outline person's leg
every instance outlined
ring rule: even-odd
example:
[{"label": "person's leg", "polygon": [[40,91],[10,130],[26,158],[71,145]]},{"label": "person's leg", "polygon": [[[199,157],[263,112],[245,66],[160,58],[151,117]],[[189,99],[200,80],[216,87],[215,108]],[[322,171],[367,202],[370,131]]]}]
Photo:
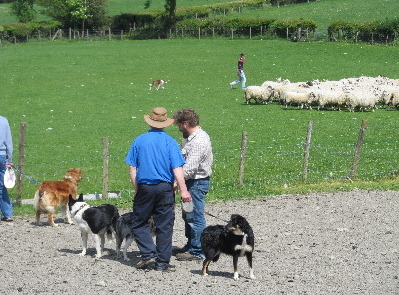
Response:
[{"label": "person's leg", "polygon": [[242,71],[240,76],[241,82],[241,87],[242,89],[246,89],[246,77],[244,71]]},{"label": "person's leg", "polygon": [[156,247],[157,255],[155,267],[161,269],[169,266],[170,259],[172,254],[172,241],[173,231],[175,216],[174,208],[175,202],[175,197],[173,189],[172,184],[168,183],[161,183],[155,187],[157,187],[157,194],[153,212],[153,218],[156,228]]},{"label": "person's leg", "polygon": [[209,190],[209,179],[202,179],[198,180],[191,180],[187,182],[189,191],[192,197],[194,207],[194,211],[187,215],[188,224],[191,228],[191,242],[190,249],[187,251],[191,254],[197,257],[202,257],[202,249],[200,240],[202,232],[206,226],[206,222],[204,213],[205,209],[205,197]]},{"label": "person's leg", "polygon": [[134,219],[132,224],[132,228],[133,234],[143,260],[148,260],[156,258],[156,247],[153,241],[148,222],[151,216],[153,209],[155,197],[154,196],[154,190],[152,185],[140,184],[139,185],[138,191],[135,196],[133,209]]},{"label": "person's leg", "polygon": [[5,156],[0,156],[0,210],[4,218],[11,218],[13,214],[13,210],[11,202],[9,198],[8,192],[5,186],[4,185],[4,176],[6,169]]},{"label": "person's leg", "polygon": [[230,83],[230,85],[231,87],[241,82],[241,77],[239,73],[237,71],[237,79],[234,81]]}]

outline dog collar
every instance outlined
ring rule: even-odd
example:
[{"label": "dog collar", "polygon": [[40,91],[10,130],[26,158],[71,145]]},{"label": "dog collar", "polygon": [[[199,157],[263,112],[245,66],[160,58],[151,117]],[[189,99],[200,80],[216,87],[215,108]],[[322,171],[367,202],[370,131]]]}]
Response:
[{"label": "dog collar", "polygon": [[83,204],[75,211],[73,215],[76,216],[76,215],[80,210],[86,206],[89,206],[87,205],[89,204],[85,203]]}]

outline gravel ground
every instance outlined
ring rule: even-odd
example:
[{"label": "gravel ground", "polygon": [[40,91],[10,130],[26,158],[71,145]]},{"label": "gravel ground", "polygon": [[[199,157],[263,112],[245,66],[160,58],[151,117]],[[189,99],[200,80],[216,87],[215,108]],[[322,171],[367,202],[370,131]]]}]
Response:
[{"label": "gravel ground", "polygon": [[[200,276],[201,262],[179,262],[172,257],[171,263],[177,267],[176,273],[164,273],[138,270],[133,266],[139,261],[137,248],[134,242],[129,251],[130,263],[116,258],[113,244],[106,244],[105,255],[99,260],[94,259],[94,241],[90,237],[88,255],[80,257],[81,246],[80,233],[75,225],[60,224],[57,228],[33,225],[34,218],[16,218],[12,223],[0,222],[0,294],[136,294],[337,294],[399,294],[399,229],[399,191],[355,191],[346,193],[275,196],[264,200],[235,201],[207,205],[207,212],[226,220],[233,212],[245,216],[252,226],[256,237],[254,259],[255,280],[250,280],[245,258],[239,258],[241,277],[237,282],[232,279],[232,258],[222,255],[219,262],[211,264],[209,277]],[[178,212],[175,224],[174,246],[184,245],[183,223]],[[210,216],[207,216],[208,225],[224,223]]]}]

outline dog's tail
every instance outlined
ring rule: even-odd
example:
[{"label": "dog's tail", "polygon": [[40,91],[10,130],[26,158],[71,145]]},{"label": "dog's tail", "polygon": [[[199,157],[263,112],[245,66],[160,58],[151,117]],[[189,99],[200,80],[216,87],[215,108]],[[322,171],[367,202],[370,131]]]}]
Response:
[{"label": "dog's tail", "polygon": [[55,213],[56,209],[51,204],[50,200],[55,198],[54,193],[39,189],[35,192],[34,200],[34,204],[37,211],[41,211],[43,213]]},{"label": "dog's tail", "polygon": [[36,190],[34,197],[34,204],[36,209],[39,208],[39,203],[43,196],[43,192],[44,193],[42,190],[38,189],[39,190]]}]

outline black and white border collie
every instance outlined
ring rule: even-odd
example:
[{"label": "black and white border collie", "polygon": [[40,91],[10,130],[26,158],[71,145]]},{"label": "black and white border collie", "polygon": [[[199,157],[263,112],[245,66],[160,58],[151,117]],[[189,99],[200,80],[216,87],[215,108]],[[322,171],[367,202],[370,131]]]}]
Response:
[{"label": "black and white border collie", "polygon": [[151,90],[153,86],[157,89],[155,90],[159,90],[159,88],[160,88],[164,89],[164,85],[167,84],[167,81],[163,80],[153,80],[155,81],[151,81],[153,82],[148,85],[150,86],[149,90]]},{"label": "black and white border collie", "polygon": [[239,276],[237,265],[238,261],[238,257],[246,256],[249,267],[251,280],[255,278],[252,266],[252,254],[254,250],[254,234],[251,227],[245,218],[237,214],[232,214],[230,220],[226,226],[218,225],[209,226],[205,228],[201,235],[202,250],[205,256],[205,260],[203,262],[202,275],[208,275],[208,268],[210,263],[218,261],[221,253],[233,256],[234,276],[234,280],[238,280]]},{"label": "black and white border collie", "polygon": [[71,215],[81,232],[82,244],[83,248],[81,253],[78,255],[85,256],[87,249],[88,234],[92,233],[95,239],[96,255],[96,259],[100,258],[104,250],[105,234],[107,234],[108,241],[112,239],[112,234],[115,234],[116,223],[119,217],[118,209],[114,206],[109,204],[105,204],[96,206],[91,206],[83,201],[83,194],[80,194],[78,199],[74,199],[70,195],[68,204]]}]

